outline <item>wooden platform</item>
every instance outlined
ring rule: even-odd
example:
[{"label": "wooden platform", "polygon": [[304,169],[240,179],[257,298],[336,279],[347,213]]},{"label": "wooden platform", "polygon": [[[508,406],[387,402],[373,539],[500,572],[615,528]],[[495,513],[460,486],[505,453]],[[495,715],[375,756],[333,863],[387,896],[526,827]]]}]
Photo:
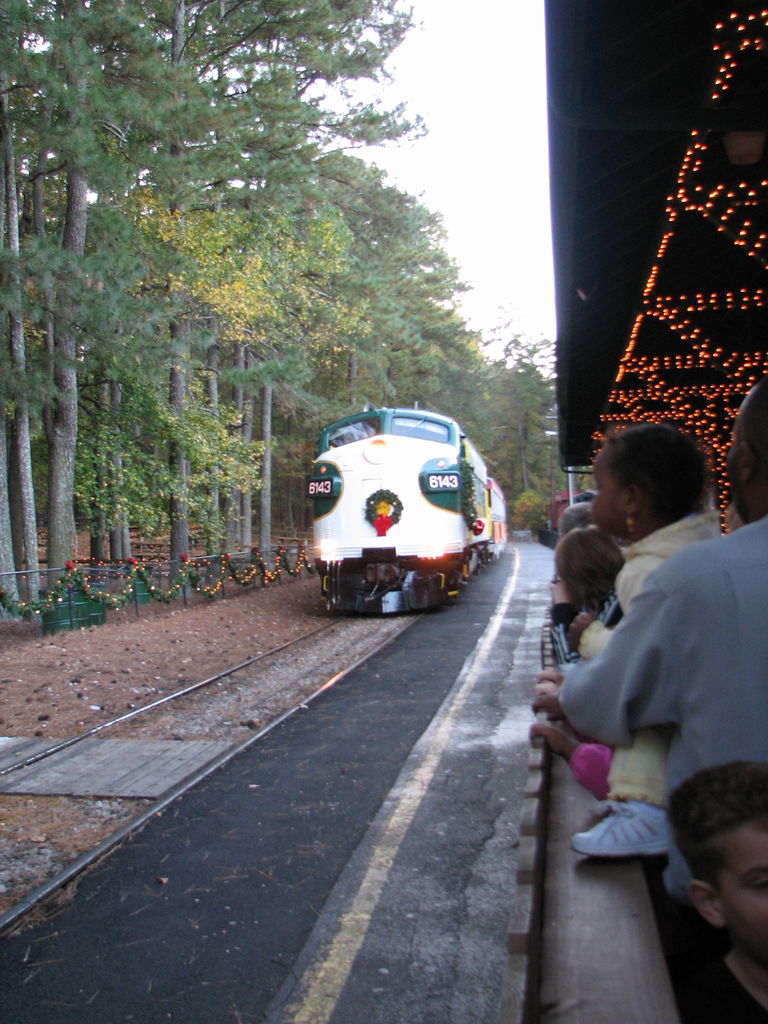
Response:
[{"label": "wooden platform", "polygon": [[[511,910],[508,933],[508,968],[499,1024],[680,1024],[641,858],[611,861],[582,858],[570,848],[571,835],[590,826],[598,805],[594,798],[575,782],[566,763],[541,746],[531,751],[520,830],[520,849],[517,877],[517,898]],[[541,642],[542,668],[554,665],[549,622],[544,623]]]},{"label": "wooden platform", "polygon": [[[0,794],[55,795],[91,797],[158,798],[203,766],[231,748],[232,743],[216,741],[146,741],[114,740],[91,737],[35,763],[0,776]],[[50,738],[40,739],[0,737],[0,769],[32,755],[58,742]]]},{"label": "wooden platform", "polygon": [[569,848],[570,835],[586,827],[596,805],[594,799],[575,783],[562,759],[554,758],[551,772],[549,817],[547,829],[542,945],[543,957],[539,1022],[566,1022],[570,1024],[651,1024],[672,1024],[679,1020],[640,859],[600,861],[580,857]]}]

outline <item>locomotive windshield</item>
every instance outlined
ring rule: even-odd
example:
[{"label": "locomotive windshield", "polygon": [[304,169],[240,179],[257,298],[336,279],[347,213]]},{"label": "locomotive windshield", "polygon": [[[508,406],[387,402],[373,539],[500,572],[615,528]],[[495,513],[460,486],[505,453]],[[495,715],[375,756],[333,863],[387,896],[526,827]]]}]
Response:
[{"label": "locomotive windshield", "polygon": [[396,435],[415,439],[432,441],[443,444],[458,445],[458,429],[455,421],[437,414],[399,409],[380,408],[376,410],[370,409],[328,425],[320,435],[317,452],[338,448],[378,435]]},{"label": "locomotive windshield", "polygon": [[400,435],[446,443],[450,442],[450,430],[447,424],[429,419],[400,416],[393,416],[391,424],[391,434]]},{"label": "locomotive windshield", "polygon": [[378,417],[372,417],[345,424],[331,431],[328,438],[328,448],[339,447],[373,436],[381,432],[380,423]]}]

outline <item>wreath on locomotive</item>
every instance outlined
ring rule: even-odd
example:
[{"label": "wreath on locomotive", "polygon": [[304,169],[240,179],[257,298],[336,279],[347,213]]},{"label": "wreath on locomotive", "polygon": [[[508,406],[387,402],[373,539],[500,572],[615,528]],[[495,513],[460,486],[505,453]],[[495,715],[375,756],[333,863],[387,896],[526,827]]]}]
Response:
[{"label": "wreath on locomotive", "polygon": [[395,492],[387,489],[379,489],[371,494],[366,500],[365,507],[365,518],[376,530],[378,536],[385,536],[389,528],[399,523],[403,509],[403,504]]}]

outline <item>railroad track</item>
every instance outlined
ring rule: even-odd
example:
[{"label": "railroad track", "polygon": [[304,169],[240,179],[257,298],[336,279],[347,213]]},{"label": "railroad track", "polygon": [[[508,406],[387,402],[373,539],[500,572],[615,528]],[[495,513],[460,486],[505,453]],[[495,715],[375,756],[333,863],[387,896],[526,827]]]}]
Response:
[{"label": "railroad track", "polygon": [[48,792],[0,797],[0,817],[13,836],[4,836],[0,856],[0,933],[16,926],[40,905],[65,896],[77,876],[193,784],[307,704],[415,621],[402,618],[334,620],[213,674],[67,738],[42,742],[35,750],[1,765],[0,787],[38,767],[43,768],[90,744],[105,748],[104,733],[119,741],[147,741],[148,757],[164,741],[176,751],[204,742],[215,744],[215,752],[160,794],[152,797],[84,796]]},{"label": "railroad track", "polygon": [[145,715],[165,705],[189,696],[220,682],[248,668],[334,628],[335,622],[326,624],[252,657],[195,683],[165,695],[147,704],[135,708],[66,739],[54,743],[6,765],[0,767],[0,777],[43,760],[92,737],[124,724],[137,717]]}]

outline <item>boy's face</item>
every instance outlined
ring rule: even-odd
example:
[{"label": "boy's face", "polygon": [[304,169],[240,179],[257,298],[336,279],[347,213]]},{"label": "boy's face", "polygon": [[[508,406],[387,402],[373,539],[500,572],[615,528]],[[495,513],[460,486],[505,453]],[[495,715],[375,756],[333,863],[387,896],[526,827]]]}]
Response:
[{"label": "boy's face", "polygon": [[728,833],[717,842],[721,850],[724,867],[719,871],[715,885],[696,880],[690,883],[690,895],[699,912],[713,925],[728,929],[734,948],[740,948],[755,962],[768,972],[768,827],[750,822]]}]

